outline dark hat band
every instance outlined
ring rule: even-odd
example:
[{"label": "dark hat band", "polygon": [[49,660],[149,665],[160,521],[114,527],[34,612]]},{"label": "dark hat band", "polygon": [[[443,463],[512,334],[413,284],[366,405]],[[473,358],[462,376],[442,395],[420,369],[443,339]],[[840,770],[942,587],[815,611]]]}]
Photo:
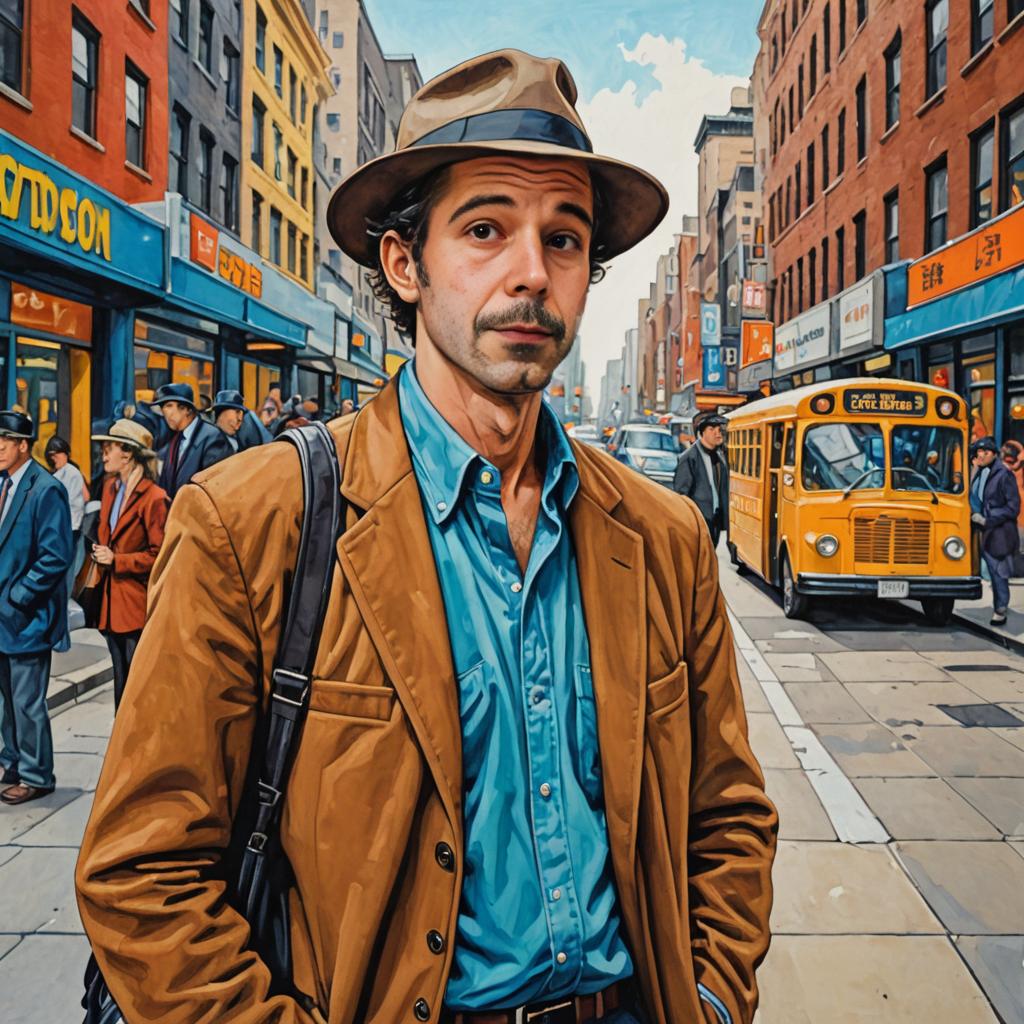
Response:
[{"label": "dark hat band", "polygon": [[593,146],[585,134],[567,118],[542,110],[523,108],[491,111],[459,119],[432,131],[410,144],[409,148],[432,145],[444,145],[517,140],[553,144],[589,153],[593,153]]}]

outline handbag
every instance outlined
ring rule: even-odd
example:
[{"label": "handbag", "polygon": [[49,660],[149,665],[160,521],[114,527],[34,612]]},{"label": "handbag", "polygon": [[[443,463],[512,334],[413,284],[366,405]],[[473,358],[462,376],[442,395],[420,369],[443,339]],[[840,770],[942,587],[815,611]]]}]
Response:
[{"label": "handbag", "polygon": [[105,573],[100,565],[87,555],[86,560],[78,574],[71,595],[83,611],[84,623],[87,628],[94,629],[98,627],[102,603],[102,593],[105,580]]},{"label": "handbag", "polygon": [[[285,432],[279,439],[294,444],[300,458],[304,507],[297,558],[284,622],[273,667],[270,697],[255,734],[240,806],[226,854],[229,902],[250,924],[250,946],[269,968],[272,980],[269,994],[288,994],[309,1012],[314,1008],[313,1000],[292,986],[288,897],[294,876],[278,837],[282,806],[293,758],[308,706],[311,674],[330,591],[337,539],[344,522],[346,503],[340,492],[340,469],[333,437],[323,423],[317,422]],[[84,1024],[123,1024],[123,1018],[92,954],[85,969]]]}]

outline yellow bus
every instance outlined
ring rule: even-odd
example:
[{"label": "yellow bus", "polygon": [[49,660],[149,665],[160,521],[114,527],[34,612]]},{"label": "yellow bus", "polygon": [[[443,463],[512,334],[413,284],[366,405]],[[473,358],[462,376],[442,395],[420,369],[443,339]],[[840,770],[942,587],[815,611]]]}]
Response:
[{"label": "yellow bus", "polygon": [[975,599],[981,595],[981,580],[972,573],[969,495],[968,434],[969,411],[961,397],[940,388],[896,380],[869,378],[817,383],[753,402],[728,414],[728,453],[730,469],[729,545],[738,566],[748,568],[781,590],[786,617],[802,618],[812,597],[822,595],[920,600],[927,619],[942,625],[950,619],[956,599]]}]

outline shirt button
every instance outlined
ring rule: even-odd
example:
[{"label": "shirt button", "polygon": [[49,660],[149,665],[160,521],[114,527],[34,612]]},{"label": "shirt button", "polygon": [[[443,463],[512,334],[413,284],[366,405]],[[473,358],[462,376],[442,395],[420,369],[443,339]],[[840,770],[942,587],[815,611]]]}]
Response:
[{"label": "shirt button", "polygon": [[562,894],[560,888],[555,888],[552,892],[552,899],[556,901],[560,900]]},{"label": "shirt button", "polygon": [[483,471],[480,477],[481,483],[485,484],[490,484],[493,479],[493,475],[488,471]]},{"label": "shirt button", "polygon": [[552,790],[550,785],[545,782],[540,785],[539,790],[540,794],[545,798],[550,797]]},{"label": "shirt button", "polygon": [[565,964],[567,960],[567,955],[563,952],[558,952],[556,956],[556,961],[560,964]]},{"label": "shirt button", "polygon": [[513,593],[517,593],[521,592],[522,588],[522,582],[517,581],[511,584],[511,589]]},{"label": "shirt button", "polygon": [[444,512],[447,508],[447,503],[442,501],[436,504],[437,511]]},{"label": "shirt button", "polygon": [[429,1020],[431,1014],[430,1007],[426,1000],[420,998],[414,1003],[413,1011],[415,1016],[418,1021],[425,1022]]}]

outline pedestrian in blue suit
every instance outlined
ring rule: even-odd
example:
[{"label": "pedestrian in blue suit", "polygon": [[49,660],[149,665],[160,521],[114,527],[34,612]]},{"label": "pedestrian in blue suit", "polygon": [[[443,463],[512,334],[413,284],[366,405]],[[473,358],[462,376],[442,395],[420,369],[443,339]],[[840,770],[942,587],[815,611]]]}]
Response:
[{"label": "pedestrian in blue suit", "polygon": [[73,557],[70,512],[66,489],[29,456],[34,430],[31,418],[20,412],[0,410],[0,739],[1,801],[9,806],[24,803],[53,791],[55,784],[52,734],[46,704],[52,651],[69,649],[66,573]]}]

